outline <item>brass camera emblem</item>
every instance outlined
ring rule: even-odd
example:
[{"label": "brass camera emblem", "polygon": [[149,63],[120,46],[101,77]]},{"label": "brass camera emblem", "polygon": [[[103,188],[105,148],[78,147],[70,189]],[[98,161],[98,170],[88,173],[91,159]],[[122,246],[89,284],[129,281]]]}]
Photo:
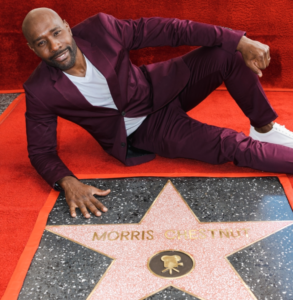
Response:
[{"label": "brass camera emblem", "polygon": [[179,267],[177,266],[183,266],[183,264],[184,263],[180,262],[181,258],[179,255],[176,255],[170,256],[165,255],[161,257],[161,259],[164,263],[164,265],[165,269],[162,271],[163,273],[169,270],[170,274],[172,274],[172,271],[181,272],[175,268]]},{"label": "brass camera emblem", "polygon": [[156,276],[161,277],[168,279],[179,278],[187,275],[195,268],[195,263],[193,257],[187,253],[181,251],[171,250],[166,250],[155,254],[148,261],[148,268],[150,272]]}]

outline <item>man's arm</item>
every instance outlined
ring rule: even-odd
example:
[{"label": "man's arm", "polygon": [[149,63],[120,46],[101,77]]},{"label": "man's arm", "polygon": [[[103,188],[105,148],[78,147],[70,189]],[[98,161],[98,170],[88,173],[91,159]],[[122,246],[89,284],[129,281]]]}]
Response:
[{"label": "man's arm", "polygon": [[56,131],[57,125],[57,115],[48,112],[47,108],[25,88],[26,96],[26,102],[27,110],[25,115],[26,119],[26,126],[28,147],[29,157],[32,164],[39,174],[47,181],[49,185],[55,188],[55,182],[64,177],[65,176],[74,176],[72,172],[66,167],[57,154],[56,146],[57,147]]},{"label": "man's arm", "polygon": [[175,18],[164,18],[158,17],[142,18],[134,20],[125,20],[117,19],[110,15],[103,13],[98,13],[92,20],[99,30],[101,25],[107,34],[112,36],[115,40],[120,42],[127,50],[132,50],[147,47],[166,46],[168,45],[174,47],[182,45],[199,46],[208,46],[206,47],[218,46],[231,53],[234,53],[241,38],[245,33],[244,31],[228,29],[229,28],[196,22],[189,20],[182,20]]},{"label": "man's arm", "polygon": [[26,119],[26,123],[28,147],[29,157],[32,164],[40,175],[54,188],[56,188],[55,183],[57,183],[64,189],[66,200],[70,209],[71,216],[75,217],[76,215],[75,209],[79,207],[82,213],[88,219],[90,216],[87,209],[89,209],[94,215],[98,216],[102,215],[100,211],[106,212],[107,208],[93,196],[94,194],[104,196],[110,193],[111,190],[103,191],[91,186],[86,185],[80,182],[74,175],[65,165],[59,157],[56,150],[57,144],[56,134],[57,120],[57,115],[50,113],[49,114],[43,104],[26,89],[26,102],[27,106]]},{"label": "man's arm", "polygon": [[234,30],[224,27],[201,23],[188,20],[182,20],[175,18],[163,18],[159,17],[143,18],[135,20],[121,20],[104,13],[100,13],[92,18],[93,23],[100,28],[104,28],[104,33],[112,36],[115,41],[119,41],[122,46],[128,50],[138,49],[146,47],[166,46],[167,45],[175,47],[180,45],[201,46],[205,46],[209,47],[218,46],[232,54],[237,50],[240,51],[246,64],[253,72],[262,77],[261,69],[265,69],[270,64],[270,50],[268,46],[257,41],[252,40],[246,37],[245,31],[238,30]]}]

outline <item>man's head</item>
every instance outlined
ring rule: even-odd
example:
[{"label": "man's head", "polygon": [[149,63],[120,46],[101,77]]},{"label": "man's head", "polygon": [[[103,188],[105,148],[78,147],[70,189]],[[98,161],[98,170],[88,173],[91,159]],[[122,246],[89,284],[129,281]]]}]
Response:
[{"label": "man's head", "polygon": [[43,60],[48,64],[63,70],[67,70],[73,67],[76,61],[77,47],[72,35],[70,28],[67,22],[61,19],[59,15],[53,10],[46,8],[38,8],[29,12],[24,19],[22,26],[22,30],[30,48],[32,50]]}]

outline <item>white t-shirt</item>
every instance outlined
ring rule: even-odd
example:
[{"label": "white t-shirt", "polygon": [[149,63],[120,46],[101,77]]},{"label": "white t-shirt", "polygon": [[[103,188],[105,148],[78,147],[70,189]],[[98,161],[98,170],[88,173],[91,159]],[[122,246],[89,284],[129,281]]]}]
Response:
[{"label": "white t-shirt", "polygon": [[[118,110],[114,102],[110,92],[108,84],[106,79],[100,71],[84,56],[87,65],[85,77],[81,77],[75,76],[70,75],[65,72],[63,72],[76,86],[89,103],[95,106],[100,106],[114,109]],[[128,136],[132,133],[139,127],[146,117],[147,116],[131,118],[124,117],[124,119],[127,135]]]}]

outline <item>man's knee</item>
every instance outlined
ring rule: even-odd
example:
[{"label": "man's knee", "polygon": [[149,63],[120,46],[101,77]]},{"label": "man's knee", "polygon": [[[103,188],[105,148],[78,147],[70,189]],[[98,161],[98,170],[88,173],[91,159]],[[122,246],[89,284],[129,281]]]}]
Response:
[{"label": "man's knee", "polygon": [[233,69],[233,65],[238,65],[245,64],[242,58],[242,54],[236,51],[233,55],[220,47],[216,46],[214,47],[201,47],[197,49],[193,50],[186,54],[181,57],[186,64],[191,72],[192,81],[198,81],[210,75],[220,72],[221,74],[222,80],[225,80],[229,75]]},{"label": "man's knee", "polygon": [[213,46],[215,47],[200,47],[189,52],[183,55],[182,58],[187,65],[191,64],[195,60],[201,60],[207,58],[212,58],[214,57],[221,60],[230,59],[231,59],[233,55],[217,46]]}]

